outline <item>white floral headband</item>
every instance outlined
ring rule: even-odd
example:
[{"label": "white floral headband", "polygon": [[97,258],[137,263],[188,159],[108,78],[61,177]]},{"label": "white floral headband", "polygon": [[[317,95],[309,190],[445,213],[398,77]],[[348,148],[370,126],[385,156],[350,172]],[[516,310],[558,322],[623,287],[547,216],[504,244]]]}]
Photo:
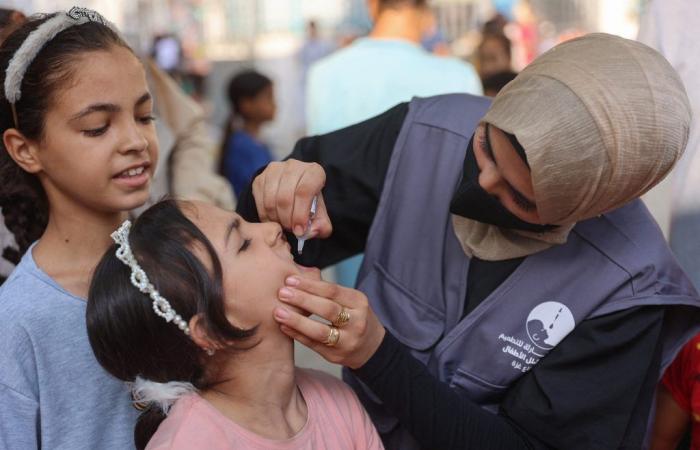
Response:
[{"label": "white floral headband", "polygon": [[67,12],[60,12],[43,23],[29,34],[9,62],[4,83],[5,96],[11,105],[15,127],[18,127],[18,123],[15,105],[21,98],[21,83],[28,68],[42,48],[58,34],[65,29],[90,22],[96,22],[108,27],[118,34],[117,28],[95,11],[81,7],[73,7]]},{"label": "white floral headband", "polygon": [[180,328],[186,335],[190,336],[190,329],[187,322],[173,309],[168,301],[163,297],[160,294],[151,283],[143,269],[141,268],[132,252],[129,242],[129,234],[131,226],[131,222],[127,219],[118,229],[111,234],[112,238],[119,247],[116,251],[116,257],[131,269],[131,273],[130,277],[131,283],[143,293],[149,296],[152,300],[153,309],[157,315],[163,318],[168,322],[172,322]]},{"label": "white floral headband", "polygon": [[[129,242],[129,237],[131,222],[126,219],[118,229],[111,234],[112,238],[119,247],[116,251],[116,257],[131,269],[130,279],[132,284],[153,300],[153,309],[158,316],[162,317],[168,322],[174,322],[186,335],[190,335],[189,325],[175,311],[166,299],[162,297],[150,282],[147,276],[138,263],[132,252]],[[153,381],[137,376],[133,382],[127,383],[131,390],[134,406],[141,411],[147,406],[154,405],[159,408],[167,415],[174,404],[179,398],[198,391],[192,383],[180,381],[173,381],[162,383]],[[214,353],[207,350],[209,356]]]}]

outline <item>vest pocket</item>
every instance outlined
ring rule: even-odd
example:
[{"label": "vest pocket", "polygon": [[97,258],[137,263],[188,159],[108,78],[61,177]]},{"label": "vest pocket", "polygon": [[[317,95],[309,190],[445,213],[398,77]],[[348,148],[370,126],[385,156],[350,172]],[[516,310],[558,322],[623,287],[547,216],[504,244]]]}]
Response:
[{"label": "vest pocket", "polygon": [[384,326],[401,342],[415,350],[424,351],[433,347],[443,334],[444,328],[443,314],[402,285],[400,281],[395,278],[379,264],[375,262],[370,271],[359,284],[358,288],[366,294],[374,311]]},{"label": "vest pocket", "polygon": [[450,386],[458,388],[464,391],[470,399],[477,403],[484,408],[495,412],[509,386],[496,384],[485,380],[480,377],[468,372],[461,368],[457,368],[451,379]]}]

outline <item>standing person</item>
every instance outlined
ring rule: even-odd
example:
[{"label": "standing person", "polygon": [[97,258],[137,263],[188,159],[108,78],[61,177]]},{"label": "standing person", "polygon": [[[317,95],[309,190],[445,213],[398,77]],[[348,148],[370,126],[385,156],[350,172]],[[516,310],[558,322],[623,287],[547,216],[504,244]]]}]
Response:
[{"label": "standing person", "polygon": [[700,240],[697,235],[700,228],[700,62],[697,57],[700,53],[700,45],[695,31],[700,24],[700,10],[695,2],[683,0],[654,0],[648,3],[647,10],[641,20],[638,40],[656,49],[665,56],[678,72],[685,85],[693,112],[688,147],[686,153],[668,182],[662,187],[652,192],[648,199],[663,229],[670,227],[669,232],[670,244],[681,265],[685,269],[696,288],[700,289]]},{"label": "standing person", "polygon": [[[491,97],[495,96],[506,84],[514,79],[517,74],[512,70],[511,51],[511,41],[502,33],[494,33],[483,31],[482,40],[477,49],[477,68],[484,90],[484,95]],[[484,26],[484,30],[488,29]]]},{"label": "standing person", "polygon": [[[477,94],[482,94],[481,81],[472,66],[455,58],[435,56],[420,47],[426,28],[426,18],[429,17],[427,0],[368,0],[367,4],[374,26],[368,37],[358,39],[351,45],[318,62],[310,71],[307,92],[307,125],[309,134],[327,133],[371,117],[398,103],[407,101],[416,96],[428,96],[455,92]],[[359,256],[339,265],[338,278],[342,285],[354,286],[361,259]]]},{"label": "standing person", "polygon": [[231,113],[225,129],[220,162],[220,171],[228,179],[234,190],[235,194],[239,195],[250,182],[256,171],[273,160],[270,150],[260,139],[261,128],[267,122],[274,120],[276,111],[273,84],[269,78],[253,70],[248,70],[238,74],[231,79],[228,86],[228,97],[231,109]]},{"label": "standing person", "polygon": [[108,250],[95,272],[90,291],[87,313],[88,335],[97,360],[115,377],[133,383],[136,397],[145,407],[135,429],[136,448],[180,450],[276,449],[301,450],[330,449],[345,450],[383,450],[377,431],[352,390],[343,382],[324,373],[295,368],[293,340],[281,332],[272,317],[272,310],[280,305],[277,294],[287,276],[306,273],[293,260],[290,247],[278,223],[254,224],[244,221],[238,215],[204,203],[166,200],[148,209],[132,225],[127,221],[112,235],[117,245]]},{"label": "standing person", "polygon": [[455,58],[434,56],[421,47],[421,40],[426,32],[427,0],[368,0],[367,5],[374,25],[368,37],[356,39],[351,45],[317,62],[310,70],[307,91],[307,122],[309,134],[326,133],[369,118],[400,102],[407,101],[416,96],[428,96],[455,92],[481,94],[482,90],[478,76],[471,65]]},{"label": "standing person", "polygon": [[112,26],[94,11],[74,7],[69,11],[33,17],[10,35],[0,48],[1,87],[0,116],[2,143],[0,150],[0,203],[5,221],[21,249],[28,249],[17,267],[0,289],[0,408],[0,441],[5,449],[47,448],[65,449],[130,448],[136,415],[125,385],[104,372],[91,353],[85,325],[86,300],[92,271],[110,243],[109,233],[135,208],[147,201],[150,181],[158,160],[158,146],[152,112],[153,105],[142,64]]},{"label": "standing person", "polygon": [[511,41],[504,34],[484,33],[481,41],[477,49],[477,69],[482,80],[488,77],[501,73],[508,72],[512,72],[511,51]]},{"label": "standing person", "polygon": [[[700,328],[700,298],[672,255],[658,227],[638,197],[662,180],[680,157],[686,145],[691,115],[687,97],[678,75],[659,53],[640,43],[605,34],[593,34],[558,45],[532,63],[492,100],[466,95],[446,95],[404,103],[371,120],[328,134],[300,140],[289,161],[270,164],[238,205],[243,217],[281,222],[285,229],[305,231],[313,195],[319,195],[318,208],[309,232],[320,239],[308,241],[299,262],[324,266],[365,249],[365,259],[356,290],[291,276],[279,297],[291,306],[274,311],[282,330],[330,360],[350,368],[344,373],[372,417],[388,448],[565,449],[640,449],[644,444],[656,383],[675,354]],[[295,306],[334,322],[334,328],[296,313]],[[329,334],[340,334],[333,346],[323,345]],[[337,319],[342,314],[351,318],[342,325]]]}]

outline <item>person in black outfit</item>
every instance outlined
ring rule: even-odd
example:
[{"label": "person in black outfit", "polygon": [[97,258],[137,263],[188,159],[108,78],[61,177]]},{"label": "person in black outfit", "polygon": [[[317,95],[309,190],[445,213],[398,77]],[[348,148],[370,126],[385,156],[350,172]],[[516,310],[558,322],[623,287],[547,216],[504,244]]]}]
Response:
[{"label": "person in black outfit", "polygon": [[[441,379],[410,351],[410,347],[381,326],[363,293],[322,282],[296,280],[294,297],[279,296],[283,302],[301,307],[333,322],[340,328],[340,340],[333,341],[327,326],[279,307],[276,317],[285,333],[313,349],[332,362],[343,364],[375,394],[422,448],[535,449],[640,448],[645,437],[654,390],[661,370],[669,358],[663,351],[667,308],[652,304],[636,306],[581,321],[548,355],[508,387],[500,399],[497,415],[485,409],[467,393]],[[318,193],[319,207],[309,231],[313,237],[296,258],[299,264],[325,267],[363,251],[380,205],[387,175],[413,104],[403,103],[374,118],[333,133],[301,139],[285,162],[271,164],[258,176],[239,201],[238,212],[248,220],[274,220],[298,237],[304,234],[312,197]],[[477,130],[492,138],[485,146],[470,141],[465,162],[466,175],[470,154],[476,154],[479,172],[475,176],[484,191],[499,198],[479,202],[481,222],[507,229],[530,230],[542,236],[565,228],[565,223],[542,221],[543,208],[531,191],[507,194],[525,197],[512,199],[498,192],[499,185],[489,185],[483,179],[490,174],[485,155],[504,163],[530,168],[530,157],[534,153],[516,131],[511,133],[481,124]],[[537,250],[509,257],[471,255],[461,319],[467,318]],[[541,68],[527,69],[498,97],[518,89],[518,79],[525,83]],[[625,204],[661,180],[660,174],[626,199]],[[684,134],[685,120],[682,112],[675,132],[666,126],[663,132]],[[351,310],[350,321],[345,327],[337,321],[339,311]],[[517,209],[517,201],[538,203],[534,209]],[[676,141],[677,159],[685,145],[685,137]],[[540,339],[547,340],[547,330],[533,322],[530,326],[543,332]],[[534,103],[548,98],[547,92],[538,92]],[[398,448],[396,442],[385,436],[387,448]],[[459,199],[453,199],[451,210],[459,209]],[[501,173],[507,187],[513,178]],[[464,176],[456,190],[458,194],[468,176]],[[432,158],[431,149],[426,148],[426,158]]]}]

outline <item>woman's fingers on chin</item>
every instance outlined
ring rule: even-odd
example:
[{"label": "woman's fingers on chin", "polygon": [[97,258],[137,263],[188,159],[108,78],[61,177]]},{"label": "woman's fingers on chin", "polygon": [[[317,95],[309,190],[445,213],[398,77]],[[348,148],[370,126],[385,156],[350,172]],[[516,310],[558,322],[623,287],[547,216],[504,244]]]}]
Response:
[{"label": "woman's fingers on chin", "polygon": [[322,350],[327,348],[322,344],[313,340],[293,329],[284,325],[281,325],[280,328],[283,333],[296,341],[309,348],[317,352],[322,354]]}]

